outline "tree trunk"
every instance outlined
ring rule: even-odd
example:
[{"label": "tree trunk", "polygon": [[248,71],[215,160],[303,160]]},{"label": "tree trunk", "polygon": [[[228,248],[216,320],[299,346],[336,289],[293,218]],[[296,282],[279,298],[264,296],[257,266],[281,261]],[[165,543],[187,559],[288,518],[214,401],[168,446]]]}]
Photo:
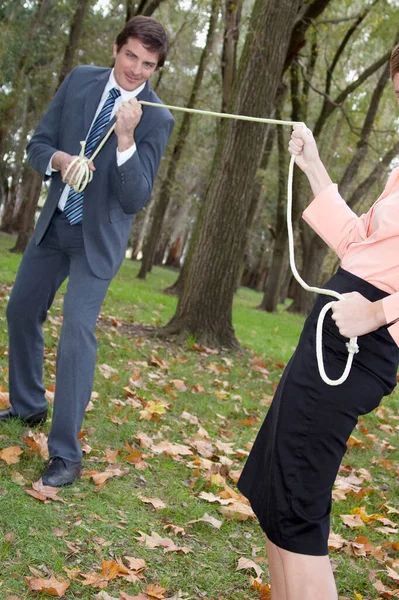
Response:
[{"label": "tree trunk", "polygon": [[22,194],[24,194],[19,213],[21,221],[20,221],[17,239],[15,245],[10,251],[14,253],[23,253],[34,230],[36,209],[42,186],[42,180],[40,175],[27,166],[24,176],[22,188]]},{"label": "tree trunk", "polygon": [[66,76],[71,71],[73,64],[74,56],[80,40],[83,28],[84,17],[88,6],[91,0],[77,0],[75,11],[72,19],[71,24],[68,42],[65,50],[57,87],[57,90]]},{"label": "tree trunk", "polygon": [[[152,221],[150,229],[147,235],[143,250],[143,256],[140,270],[137,276],[140,279],[145,279],[147,274],[151,269],[153,263],[156,246],[160,237],[165,215],[169,205],[179,163],[183,151],[189,134],[192,117],[191,113],[184,113],[182,122],[168,167],[167,173],[162,183],[161,189],[152,212]],[[205,71],[206,65],[212,49],[219,12],[220,0],[212,0],[211,14],[206,43],[201,55],[200,61],[187,107],[192,109],[195,105],[202,82]]]},{"label": "tree trunk", "polygon": [[[232,120],[222,124],[212,171],[203,209],[203,221],[184,282],[176,313],[164,330],[166,334],[193,334],[202,342],[210,346],[223,347],[237,347],[232,321],[232,306],[245,238],[245,222],[254,181],[266,133],[264,128],[254,124]],[[233,92],[232,106],[235,113],[257,116],[270,114],[273,108],[291,33],[294,26],[300,0],[271,0],[265,4],[264,0],[255,0],[248,32]]]},{"label": "tree trunk", "polygon": [[157,9],[165,0],[141,0],[137,3],[136,1],[132,0],[126,0],[126,22],[135,16],[140,15],[147,16],[151,16]]},{"label": "tree trunk", "polygon": [[225,24],[224,29],[224,34],[221,65],[222,73],[222,112],[226,112],[229,104],[236,72],[237,60],[237,47],[239,36],[243,0],[225,0],[224,19]]},{"label": "tree trunk", "polygon": [[[287,246],[286,206],[286,145],[284,139],[284,132],[282,127],[277,127],[278,155],[279,180],[278,189],[276,227],[276,238],[274,246],[271,265],[266,283],[264,296],[261,304],[258,308],[271,312],[276,311],[280,292],[280,285],[285,272],[283,268],[285,261]],[[276,111],[276,118],[280,120],[281,116],[280,111]]]}]

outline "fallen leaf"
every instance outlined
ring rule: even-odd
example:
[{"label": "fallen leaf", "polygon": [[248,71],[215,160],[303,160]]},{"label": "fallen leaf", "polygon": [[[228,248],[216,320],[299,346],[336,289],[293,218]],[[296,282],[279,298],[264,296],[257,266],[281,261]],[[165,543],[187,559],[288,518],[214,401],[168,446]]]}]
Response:
[{"label": "fallen leaf", "polygon": [[9,465],[18,463],[20,460],[19,456],[23,453],[23,451],[20,447],[16,446],[11,446],[0,451],[0,459],[1,459]]},{"label": "fallen leaf", "polygon": [[0,391],[0,410],[5,410],[11,407],[9,399],[9,393]]},{"label": "fallen leaf", "polygon": [[254,569],[256,573],[257,577],[260,577],[263,572],[263,569],[252,560],[244,557],[240,557],[238,561],[238,565],[236,569],[236,571],[241,570]]},{"label": "fallen leaf", "polygon": [[359,514],[356,514],[352,515],[340,515],[340,516],[342,520],[345,524],[346,525],[351,528],[360,527],[365,527],[364,523],[361,518]]},{"label": "fallen leaf", "polygon": [[166,592],[166,588],[162,588],[160,585],[156,584],[151,584],[146,587],[145,592],[150,598],[155,598],[161,600],[165,599],[164,595],[165,590]]},{"label": "fallen leaf", "polygon": [[29,587],[30,591],[36,591],[45,593],[47,595],[55,596],[59,597],[63,597],[66,591],[70,586],[70,582],[65,580],[57,580],[53,575],[48,579],[43,578],[26,576],[25,579]]},{"label": "fallen leaf", "polygon": [[27,444],[31,451],[39,454],[44,460],[48,460],[49,456],[47,441],[47,438],[43,432],[35,432],[29,431],[28,435],[24,438],[24,442]]},{"label": "fallen leaf", "polygon": [[95,470],[85,471],[82,473],[82,477],[91,477],[94,483],[98,486],[103,486],[105,482],[109,479],[113,477],[121,477],[126,475],[130,471],[126,470],[122,470],[115,465],[111,465],[107,470],[101,472]]},{"label": "fallen leaf", "polygon": [[114,368],[106,364],[100,364],[99,363],[98,368],[100,372],[105,379],[109,379],[114,375],[118,373],[117,369]]},{"label": "fallen leaf", "polygon": [[32,483],[32,489],[25,489],[24,491],[28,494],[37,499],[45,503],[51,500],[65,503],[65,500],[56,495],[60,492],[60,488],[57,488],[43,485],[41,477],[38,481]]},{"label": "fallen leaf", "polygon": [[232,520],[244,521],[250,518],[255,518],[255,515],[250,506],[242,502],[235,501],[228,506],[223,506],[219,509],[225,517]]},{"label": "fallen leaf", "polygon": [[201,522],[209,523],[210,524],[215,528],[219,530],[221,527],[223,522],[218,520],[215,518],[205,513],[202,517],[196,520],[192,520],[187,523],[187,525],[196,523]]},{"label": "fallen leaf", "polygon": [[166,508],[166,504],[161,500],[157,498],[148,498],[144,496],[140,495],[136,496],[145,503],[150,504],[152,505],[155,510],[159,510],[165,508]]}]

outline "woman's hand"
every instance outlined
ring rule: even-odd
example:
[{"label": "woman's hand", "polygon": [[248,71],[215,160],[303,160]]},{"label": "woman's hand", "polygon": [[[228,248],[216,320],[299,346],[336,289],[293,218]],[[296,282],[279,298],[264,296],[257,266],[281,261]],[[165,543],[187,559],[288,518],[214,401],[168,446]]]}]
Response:
[{"label": "woman's hand", "polygon": [[296,164],[301,170],[305,172],[320,159],[317,146],[311,130],[303,124],[294,125],[288,149],[290,153],[296,157]]},{"label": "woman's hand", "polygon": [[303,124],[295,124],[293,128],[291,139],[289,143],[289,152],[295,157],[297,166],[306,174],[315,197],[333,182],[320,159],[318,149],[312,132]]},{"label": "woman's hand", "polygon": [[344,298],[334,303],[332,307],[332,318],[335,322],[341,335],[348,338],[364,335],[373,331],[386,324],[386,318],[383,309],[381,300],[376,302],[371,302],[357,292],[343,294]]}]

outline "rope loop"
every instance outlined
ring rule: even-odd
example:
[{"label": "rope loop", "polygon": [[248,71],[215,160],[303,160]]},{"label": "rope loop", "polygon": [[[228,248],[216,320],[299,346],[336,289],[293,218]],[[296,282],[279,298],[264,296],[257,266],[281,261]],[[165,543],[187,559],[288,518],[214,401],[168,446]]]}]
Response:
[{"label": "rope loop", "polygon": [[[355,354],[359,352],[359,347],[357,343],[357,337],[350,338],[346,345],[348,352],[347,362],[343,374],[339,379],[333,380],[327,376],[324,366],[322,347],[322,331],[325,316],[335,302],[333,301],[324,306],[320,312],[317,323],[316,330],[316,355],[319,372],[322,379],[327,385],[334,386],[341,385],[348,378],[353,360]],[[295,160],[295,156],[292,155],[289,167],[288,182],[287,207],[287,224],[289,244],[289,259],[292,272],[295,278],[304,289],[311,292],[334,297],[337,301],[344,298],[341,294],[333,290],[309,286],[301,277],[296,268],[294,256],[294,243],[292,219],[292,205],[293,175]]]},{"label": "rope loop", "polygon": [[[81,141],[81,150],[79,155],[72,160],[66,170],[62,181],[69,184],[76,193],[83,192],[87,185],[93,178],[93,173],[90,169],[89,166],[92,161],[92,158],[88,158],[84,155],[86,143],[85,141]],[[74,177],[73,182],[69,183],[67,180],[70,172],[74,172]]]}]

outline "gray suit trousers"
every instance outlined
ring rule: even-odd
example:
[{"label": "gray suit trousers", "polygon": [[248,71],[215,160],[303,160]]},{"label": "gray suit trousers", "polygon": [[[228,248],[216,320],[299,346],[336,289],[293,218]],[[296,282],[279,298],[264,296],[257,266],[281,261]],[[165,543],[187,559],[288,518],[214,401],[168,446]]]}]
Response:
[{"label": "gray suit trousers", "polygon": [[64,297],[63,322],[57,350],[56,383],[52,423],[49,439],[50,457],[58,456],[74,461],[81,460],[81,449],[78,438],[86,407],[90,399],[94,376],[97,344],[94,332],[98,316],[111,279],[101,279],[95,276],[89,267],[85,251],[81,225],[71,226],[63,214],[57,211],[39,247],[32,238],[23,256],[7,308],[7,316],[9,335],[9,384],[12,412],[17,415],[26,416],[43,411],[46,407],[45,390],[42,379],[44,350],[42,327],[57,290],[65,279],[69,276],[66,293]]}]

